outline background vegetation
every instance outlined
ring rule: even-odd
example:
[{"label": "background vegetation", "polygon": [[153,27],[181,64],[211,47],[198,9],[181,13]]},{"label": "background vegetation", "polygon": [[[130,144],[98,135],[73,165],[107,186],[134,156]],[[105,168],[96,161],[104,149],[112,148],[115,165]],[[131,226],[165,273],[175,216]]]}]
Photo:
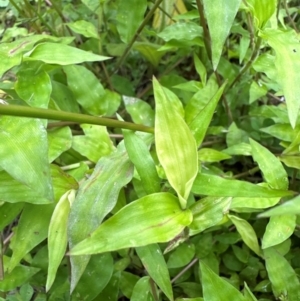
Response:
[{"label": "background vegetation", "polygon": [[107,0],[55,1],[1,0],[0,86],[0,228],[1,232],[0,267],[0,300],[52,300],[121,300],[233,301],[300,300],[299,198],[300,140],[299,128],[300,86],[299,2],[283,0]]}]

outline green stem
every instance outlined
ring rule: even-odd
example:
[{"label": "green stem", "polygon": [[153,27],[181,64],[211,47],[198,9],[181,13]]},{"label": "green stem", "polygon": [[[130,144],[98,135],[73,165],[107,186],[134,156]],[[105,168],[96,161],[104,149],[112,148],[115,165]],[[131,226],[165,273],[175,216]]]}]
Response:
[{"label": "green stem", "polygon": [[200,25],[201,25],[203,29],[204,41],[205,48],[208,56],[211,61],[212,56],[211,51],[211,42],[210,33],[209,33],[207,24],[204,12],[204,8],[202,3],[201,0],[196,0],[196,2],[200,18]]},{"label": "green stem", "polygon": [[124,61],[129,52],[137,38],[143,29],[147,24],[150,19],[163,0],[157,0],[153,7],[151,9],[146,16],[141,24],[137,30],[135,34],[126,48],[123,54],[120,58],[116,64],[115,71],[116,72],[122,64]]},{"label": "green stem", "polygon": [[236,77],[233,81],[227,88],[225,91],[225,93],[234,86],[236,82],[240,80],[240,79],[251,66],[255,60],[258,55],[262,39],[259,37],[256,43],[255,48],[252,54],[250,59],[249,60],[240,70],[240,71]]},{"label": "green stem", "polygon": [[105,126],[110,127],[127,129],[135,131],[139,131],[143,132],[154,133],[154,128],[134,123],[120,121],[107,118],[93,116],[82,114],[59,111],[48,109],[27,107],[23,106],[15,105],[0,105],[0,114],[4,115],[24,117],[30,117],[35,118],[68,121],[82,123],[92,124]]}]

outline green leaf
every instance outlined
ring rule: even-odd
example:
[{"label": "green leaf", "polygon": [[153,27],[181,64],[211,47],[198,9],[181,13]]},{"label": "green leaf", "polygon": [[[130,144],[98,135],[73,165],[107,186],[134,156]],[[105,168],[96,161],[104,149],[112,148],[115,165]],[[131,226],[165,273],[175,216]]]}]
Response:
[{"label": "green leaf", "polygon": [[68,127],[59,127],[61,128],[56,128],[52,130],[48,130],[48,150],[49,162],[52,162],[57,158],[64,152],[71,148],[72,144],[72,136],[71,129]]},{"label": "green leaf", "polygon": [[245,220],[238,217],[232,215],[228,215],[228,216],[234,225],[241,236],[245,244],[253,251],[259,256],[262,256],[262,253],[258,243],[258,240],[255,232],[251,225]]},{"label": "green leaf", "polygon": [[109,137],[106,127],[102,126],[95,125],[81,124],[80,126],[83,130],[85,135],[80,135],[73,137],[72,148],[93,162],[97,162],[101,157],[108,155],[115,149]]},{"label": "green leaf", "polygon": [[[73,293],[73,296],[76,296],[80,300],[90,301],[95,300],[96,296],[105,288],[112,276],[112,274],[114,269],[113,258],[111,253],[93,255],[87,267]],[[103,300],[109,300],[108,298]]]},{"label": "green leaf", "polygon": [[9,266],[9,271],[13,270],[25,255],[46,238],[48,233],[48,228],[50,221],[54,208],[54,204],[42,205],[29,204],[25,204],[24,208],[19,220],[18,225],[15,231],[11,241],[10,247],[13,251],[13,252]]},{"label": "green leaf", "polygon": [[270,151],[255,141],[249,138],[252,149],[252,154],[253,158],[258,164],[264,176],[265,181],[274,189],[279,189],[283,190],[288,189],[288,179],[287,174],[279,159],[273,155]]},{"label": "green leaf", "polygon": [[141,179],[142,184],[147,194],[155,193],[160,191],[160,179],[157,173],[155,164],[151,156],[147,146],[145,142],[133,132],[127,130],[123,130],[124,140],[127,152],[130,159],[133,163]]},{"label": "green leaf", "polygon": [[2,146],[0,149],[0,166],[10,174],[16,180],[24,184],[34,192],[34,194],[51,201],[53,200],[53,193],[52,184],[50,176],[50,169],[48,161],[48,152],[47,133],[41,120],[35,119],[12,117],[2,116],[0,120],[0,139]]},{"label": "green leaf", "polygon": [[173,300],[173,293],[168,268],[163,255],[160,248],[157,244],[149,244],[149,245],[142,247],[135,248],[138,255],[149,275],[168,298],[169,300]]},{"label": "green leaf", "polygon": [[263,209],[271,207],[277,204],[280,200],[280,198],[264,198],[256,197],[252,198],[244,197],[236,197],[232,199],[232,201],[230,207],[231,210],[240,209],[250,208],[255,209]]},{"label": "green leaf", "polygon": [[245,297],[233,286],[228,282],[217,275],[205,264],[200,261],[200,265],[202,278],[203,293],[204,301],[226,301],[230,300],[239,301],[246,301]]},{"label": "green leaf", "polygon": [[198,114],[189,124],[189,126],[196,140],[197,145],[200,146],[205,136],[207,130],[211,121],[217,105],[223,93],[225,87],[226,85],[226,81],[219,89],[205,106]]},{"label": "green leaf", "polygon": [[134,287],[130,301],[155,301],[151,293],[151,288],[150,281],[151,281],[149,276],[145,276],[141,278],[140,278]]},{"label": "green leaf", "polygon": [[201,148],[198,152],[198,157],[199,161],[204,162],[217,162],[231,158],[232,157],[228,155],[216,150],[208,148]]},{"label": "green leaf", "polygon": [[68,86],[73,93],[78,103],[89,113],[93,115],[104,115],[108,108],[108,100],[105,101],[104,97],[105,95],[105,91],[98,78],[89,70],[82,66],[73,65],[64,67],[63,69],[67,76]]},{"label": "green leaf", "polygon": [[122,98],[127,111],[130,115],[133,121],[134,122],[138,124],[143,124],[147,126],[153,126],[155,117],[154,116],[154,111],[149,104],[137,98],[125,96],[122,97]]},{"label": "green leaf", "polygon": [[17,81],[15,85],[15,89],[20,98],[24,100],[28,105],[34,107],[47,108],[49,102],[52,89],[51,82],[49,75],[42,69],[42,64],[39,62],[24,62],[21,68],[17,74]]},{"label": "green leaf", "polygon": [[[119,150],[112,153],[108,156],[102,157],[98,162],[90,178],[81,184],[75,200],[71,208],[68,227],[69,231],[69,240],[70,248],[84,239],[98,227],[104,218],[114,207],[117,201],[120,190],[123,187],[132,179],[132,167],[125,152]],[[79,257],[71,257],[72,276],[71,281],[71,292],[74,289],[79,279],[84,271],[89,260],[90,256],[83,256]]]},{"label": "green leaf", "polygon": [[170,254],[169,259],[168,257],[167,265],[169,269],[183,267],[191,262],[195,255],[195,246],[192,244],[190,244],[183,242]]},{"label": "green leaf", "polygon": [[269,247],[277,245],[283,242],[290,237],[293,233],[295,229],[296,225],[296,215],[292,214],[287,214],[283,215],[277,216],[272,216],[266,228],[262,241],[262,248],[265,249]]},{"label": "green leaf", "polygon": [[49,263],[47,276],[46,289],[47,293],[49,291],[55,279],[56,274],[59,266],[65,254],[67,246],[67,226],[70,209],[72,203],[75,197],[75,192],[76,191],[72,190],[65,193],[61,198],[55,207],[50,222],[48,232],[48,245]]},{"label": "green leaf", "polygon": [[138,28],[142,22],[144,18],[144,14],[147,8],[147,0],[127,0],[126,2],[122,0],[117,0],[116,6],[117,10],[117,17],[116,15],[117,23],[117,29],[120,35],[121,40],[125,43],[129,43],[136,33]]},{"label": "green leaf", "polygon": [[36,46],[28,55],[28,59],[41,61],[48,64],[66,65],[79,64],[85,62],[102,61],[110,58],[102,56],[73,47],[60,43],[45,43],[41,43]]},{"label": "green leaf", "polygon": [[120,272],[115,272],[117,273],[113,274],[110,280],[106,286],[98,296],[99,301],[100,300],[104,300],[117,301],[119,298],[119,290],[120,276]]},{"label": "green leaf", "polygon": [[[274,292],[275,297],[284,300],[295,301],[300,300],[300,285],[299,280],[296,273],[287,260],[281,255],[273,248],[269,248],[264,250],[264,254],[266,263],[266,267],[268,274],[270,280],[272,284],[273,294]],[[288,299],[282,299],[286,297]]]},{"label": "green leaf", "polygon": [[209,30],[210,35],[211,39],[212,55],[212,62],[214,70],[216,70],[221,56],[222,54],[223,46],[227,37],[228,36],[241,2],[241,0],[233,0],[229,1],[225,0],[203,0],[204,8]]},{"label": "green leaf", "polygon": [[262,132],[267,133],[272,136],[284,141],[293,142],[297,137],[298,132],[299,134],[300,126],[298,125],[293,129],[290,124],[275,124],[268,127],[264,128],[261,129]]},{"label": "green leaf", "polygon": [[127,205],[106,221],[95,231],[87,238],[70,250],[70,255],[75,255],[92,254],[117,250],[125,248],[144,246],[149,244],[161,242],[166,242],[172,239],[182,231],[187,226],[192,222],[192,213],[188,210],[182,211],[178,203],[178,199],[174,196],[168,193],[155,193],[142,198]]},{"label": "green leaf", "polygon": [[175,22],[177,23],[168,26],[163,29],[164,30],[157,35],[165,41],[177,40],[182,41],[191,41],[196,38],[200,37],[203,35],[203,31],[201,27],[197,24],[193,22]]},{"label": "green leaf", "polygon": [[193,56],[195,67],[198,74],[204,86],[206,85],[207,77],[207,72],[205,67],[201,60],[198,57],[194,52]]},{"label": "green leaf", "polygon": [[222,220],[229,210],[232,198],[228,197],[226,198],[222,197],[218,198],[214,197],[206,197],[194,203],[190,208],[193,214],[193,220],[190,226],[189,225],[190,230],[190,234],[193,235],[201,232],[208,228],[212,227],[218,224]]},{"label": "green leaf", "polygon": [[186,203],[194,180],[197,174],[198,170],[197,149],[195,141],[187,125],[176,109],[172,106],[170,106],[171,100],[169,100],[165,91],[155,78],[153,79],[154,89],[154,93],[156,105],[155,128],[155,139],[157,155],[171,185],[177,192],[182,209],[186,207]]},{"label": "green leaf", "polygon": [[99,39],[98,33],[96,28],[92,23],[85,20],[78,20],[78,21],[70,23],[66,23],[67,26],[73,31],[78,34],[80,34],[87,38],[92,38]]},{"label": "green leaf", "polygon": [[[25,204],[20,202],[21,203],[12,203],[14,204],[8,203],[3,203],[0,207],[0,231],[1,231],[17,217],[22,210]],[[1,180],[1,177],[0,180],[1,184],[3,184]]]},{"label": "green leaf", "polygon": [[[0,291],[3,292],[10,292],[18,287],[19,287],[24,284],[30,280],[32,276],[39,272],[40,270],[39,268],[24,266],[26,265],[19,265],[15,267],[13,271],[9,273],[5,273],[5,275],[4,279],[0,281]],[[6,271],[8,260],[9,262],[9,258],[5,256],[3,259],[4,259],[4,268]]]},{"label": "green leaf", "polygon": [[247,5],[250,9],[250,10],[254,17],[255,22],[254,23],[257,29],[262,29],[266,23],[274,13],[276,9],[277,4],[277,0],[247,0]]},{"label": "green leaf", "polygon": [[226,179],[221,177],[212,175],[204,174],[198,174],[195,180],[192,188],[192,192],[196,194],[212,196],[229,197],[239,197],[258,198],[256,197],[264,198],[281,197],[291,195],[294,193],[290,191],[280,190],[273,190],[257,185],[247,182],[243,181]]},{"label": "green leaf", "polygon": [[286,102],[287,106],[289,119],[293,129],[296,125],[296,124],[300,106],[300,85],[298,84],[300,80],[300,76],[298,71],[300,67],[300,49],[299,38],[296,32],[292,30],[288,31],[283,31],[277,30],[272,29],[261,32],[261,36],[266,39],[269,45],[275,50],[276,54],[275,67],[277,71],[277,81],[282,87]]},{"label": "green leaf", "polygon": [[295,214],[299,215],[300,213],[300,196],[298,196],[280,205],[265,212],[260,214],[259,217],[265,217],[290,214]]}]

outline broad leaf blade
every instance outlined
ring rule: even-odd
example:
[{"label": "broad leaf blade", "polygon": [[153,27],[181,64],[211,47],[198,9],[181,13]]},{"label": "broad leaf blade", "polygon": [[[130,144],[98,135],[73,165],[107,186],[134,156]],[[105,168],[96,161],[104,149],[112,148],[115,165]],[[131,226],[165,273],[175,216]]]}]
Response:
[{"label": "broad leaf blade", "polygon": [[245,244],[253,251],[259,256],[262,256],[261,250],[259,246],[257,237],[255,232],[252,226],[245,220],[238,217],[232,215],[228,215],[230,219],[235,226],[237,230],[241,236]]},{"label": "broad leaf blade", "polygon": [[220,59],[225,41],[229,33],[234,20],[240,5],[241,0],[203,0],[204,7],[210,34],[211,38],[212,54],[212,61],[214,70],[216,70]]},{"label": "broad leaf blade", "polygon": [[[80,188],[71,209],[68,228],[69,230],[69,242],[70,248],[84,239],[98,227],[106,215],[112,210],[116,203],[121,188],[131,180],[133,170],[126,153],[119,150],[109,155],[110,156],[102,157],[98,162],[93,173],[88,180],[83,183]],[[72,292],[85,269],[88,263],[90,256],[82,256],[80,257],[71,257],[72,276],[71,279],[71,290]]]},{"label": "broad leaf blade", "polygon": [[295,31],[288,31],[286,32],[278,30],[266,30],[261,33],[261,36],[267,40],[269,45],[275,50],[276,54],[275,66],[277,71],[277,82],[281,85],[286,100],[288,112],[289,119],[291,124],[293,128],[295,128],[300,106],[300,84],[299,86],[300,78],[299,70],[300,68],[300,48],[299,39]]},{"label": "broad leaf blade", "polygon": [[247,182],[243,181],[226,179],[221,177],[212,175],[204,174],[198,174],[195,180],[192,188],[192,192],[197,194],[204,195],[212,196],[229,197],[256,197],[267,198],[288,196],[294,194],[293,192],[284,190],[274,190],[268,189],[264,187]]},{"label": "broad leaf blade", "polygon": [[197,149],[195,140],[190,131],[187,125],[176,109],[171,104],[173,103],[168,98],[171,94],[167,95],[156,79],[154,78],[153,80],[156,105],[155,128],[155,139],[157,154],[160,162],[164,169],[170,183],[177,193],[182,208],[186,208],[186,200],[189,195],[193,182],[197,174],[198,170]]},{"label": "broad leaf blade", "polygon": [[217,275],[205,264],[200,261],[200,263],[202,278],[203,293],[204,301],[218,301],[223,300],[246,301],[245,297],[233,286],[225,280],[221,278]]},{"label": "broad leaf blade", "polygon": [[0,140],[2,145],[0,149],[0,166],[10,174],[13,178],[27,186],[42,198],[46,198],[51,202],[53,199],[53,194],[52,183],[50,175],[50,167],[48,161],[48,152],[47,133],[41,120],[35,119],[12,117],[2,116],[0,120]]},{"label": "broad leaf blade", "polygon": [[[282,300],[286,300],[295,301],[300,300],[300,285],[299,280],[296,273],[289,263],[276,249],[272,248],[264,249],[264,253],[266,262],[266,267],[270,281],[271,281],[272,285],[273,292],[276,298],[282,298]],[[283,299],[287,297],[289,299]]]},{"label": "broad leaf blade", "polygon": [[159,242],[166,242],[172,239],[182,231],[187,226],[192,222],[192,213],[188,210],[182,211],[178,203],[178,199],[174,196],[168,193],[156,193],[142,198],[127,205],[105,222],[87,238],[70,250],[70,255],[74,255],[93,254],[112,251],[132,247],[137,247]]},{"label": "broad leaf blade", "polygon": [[75,192],[76,191],[72,190],[65,193],[61,198],[55,207],[51,218],[49,227],[48,232],[48,247],[49,261],[46,286],[46,291],[48,292],[54,282],[57,270],[65,254],[67,246],[67,226],[70,209],[71,204],[75,196]]},{"label": "broad leaf blade", "polygon": [[273,155],[270,151],[252,139],[248,139],[250,140],[250,144],[252,148],[252,154],[253,158],[258,164],[262,172],[267,183],[269,183],[271,187],[275,189],[279,189],[283,190],[288,189],[288,179],[287,174],[279,159]]},{"label": "broad leaf blade", "polygon": [[102,56],[73,47],[60,43],[51,43],[47,42],[45,43],[41,43],[36,46],[29,54],[29,58],[32,60],[37,60],[42,61],[48,64],[67,65],[77,64],[85,62],[102,61],[110,58]]},{"label": "broad leaf blade", "polygon": [[131,131],[123,130],[124,139],[126,150],[127,148],[128,155],[130,159],[133,163],[141,179],[142,184],[144,189],[147,194],[155,193],[160,191],[160,180],[158,176],[155,164],[146,144],[141,138]]},{"label": "broad leaf blade", "polygon": [[144,18],[144,14],[147,8],[147,0],[129,0],[125,1],[121,0],[118,0],[116,4],[117,10],[117,29],[120,35],[121,39],[124,43],[129,43],[130,41],[136,33],[139,26],[142,22]]},{"label": "broad leaf blade", "polygon": [[151,244],[146,246],[136,248],[136,251],[145,268],[150,276],[155,282],[158,286],[168,298],[169,300],[173,300],[173,293],[168,268],[163,255],[160,248],[157,244]]}]

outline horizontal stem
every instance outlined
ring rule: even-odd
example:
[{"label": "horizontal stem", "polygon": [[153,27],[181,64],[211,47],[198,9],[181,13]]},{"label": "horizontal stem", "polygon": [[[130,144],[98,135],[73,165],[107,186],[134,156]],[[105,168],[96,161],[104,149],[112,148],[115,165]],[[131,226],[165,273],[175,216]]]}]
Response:
[{"label": "horizontal stem", "polygon": [[43,119],[47,119],[67,121],[105,126],[109,127],[127,129],[135,131],[147,132],[148,133],[154,133],[154,128],[146,126],[112,119],[81,114],[62,111],[58,111],[49,109],[37,108],[15,105],[0,105],[0,114],[5,115],[23,117],[27,117]]}]

